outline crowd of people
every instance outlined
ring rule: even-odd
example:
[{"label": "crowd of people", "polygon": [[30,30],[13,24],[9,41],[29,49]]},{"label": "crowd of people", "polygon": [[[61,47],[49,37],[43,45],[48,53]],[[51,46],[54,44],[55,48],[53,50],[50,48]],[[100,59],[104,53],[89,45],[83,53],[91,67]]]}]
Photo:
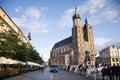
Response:
[{"label": "crowd of people", "polygon": [[120,80],[120,66],[112,65],[114,66],[109,67],[105,67],[101,70],[102,74],[102,78],[103,80],[107,80],[109,77],[109,80]]},{"label": "crowd of people", "polygon": [[[114,65],[110,67],[106,67],[100,66],[95,67],[94,65],[88,66],[77,65],[75,66],[68,66],[64,69],[71,72],[72,72],[76,74],[79,74],[84,75],[92,80],[98,80],[96,79],[105,80],[120,80],[120,66],[116,66]],[[99,77],[101,78],[98,78]]]}]

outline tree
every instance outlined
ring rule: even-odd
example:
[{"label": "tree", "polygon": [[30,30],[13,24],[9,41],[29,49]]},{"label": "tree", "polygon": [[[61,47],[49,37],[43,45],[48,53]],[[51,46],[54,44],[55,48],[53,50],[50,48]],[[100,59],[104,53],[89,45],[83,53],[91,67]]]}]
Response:
[{"label": "tree", "polygon": [[43,59],[40,57],[38,52],[31,46],[30,48],[29,46],[29,54],[28,52],[29,56],[29,61],[35,62],[40,64],[44,63]]},{"label": "tree", "polygon": [[34,49],[31,44],[30,46],[29,44],[29,48],[27,45],[29,43],[26,43],[22,42],[14,32],[10,30],[8,31],[4,30],[6,31],[0,33],[0,56],[4,56],[5,57],[14,59],[26,62],[26,61],[30,61],[35,62],[41,64],[44,62],[42,58],[40,57],[38,52],[35,50]]},{"label": "tree", "polygon": [[20,61],[26,62],[27,60],[28,54],[27,56],[28,52],[28,49],[26,44],[25,43],[21,43],[23,44],[18,46],[18,51],[16,52],[15,59],[19,60]]},{"label": "tree", "polygon": [[2,54],[1,52],[0,56],[10,57],[8,58],[14,58],[14,57],[16,54],[17,49],[18,50],[17,46],[18,48],[19,44],[18,42],[20,42],[20,40],[17,36],[17,34],[16,36],[14,32],[10,30],[8,31],[4,30],[4,32],[1,32],[0,35],[0,51],[2,51]]}]

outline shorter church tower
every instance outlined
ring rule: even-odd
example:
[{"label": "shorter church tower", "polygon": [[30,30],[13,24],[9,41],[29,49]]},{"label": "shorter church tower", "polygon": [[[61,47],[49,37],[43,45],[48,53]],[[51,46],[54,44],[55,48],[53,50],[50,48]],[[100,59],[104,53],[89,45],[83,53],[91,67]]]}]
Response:
[{"label": "shorter church tower", "polygon": [[85,19],[85,23],[83,29],[84,34],[83,32],[84,36],[84,39],[85,51],[91,53],[89,54],[90,56],[91,61],[90,59],[91,64],[95,65],[95,56],[94,45],[93,32],[92,28],[89,24],[87,19]]}]

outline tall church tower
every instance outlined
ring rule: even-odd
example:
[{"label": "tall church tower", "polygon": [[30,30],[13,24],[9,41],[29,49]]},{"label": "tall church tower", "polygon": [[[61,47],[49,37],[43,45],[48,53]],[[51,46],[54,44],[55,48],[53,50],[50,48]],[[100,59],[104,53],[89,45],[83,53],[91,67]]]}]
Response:
[{"label": "tall church tower", "polygon": [[83,28],[81,24],[81,19],[79,13],[78,14],[78,10],[79,9],[75,8],[75,12],[73,16],[73,21],[72,36],[73,49],[74,55],[74,65],[83,64],[85,59],[86,53],[86,51],[89,51],[90,52],[90,56],[94,57],[91,59],[94,61],[93,64],[95,61],[95,56],[94,47],[93,34],[91,26],[89,25],[87,19],[85,19],[85,24]]},{"label": "tall church tower", "polygon": [[80,14],[79,16],[78,10],[79,9],[75,8],[75,12],[73,16],[73,24],[72,33],[72,37],[73,41],[72,39],[73,44],[74,58],[74,63],[75,65],[80,64],[83,62],[84,58],[83,51],[84,51],[84,47],[83,42],[84,44],[83,33],[83,29],[82,28]]}]

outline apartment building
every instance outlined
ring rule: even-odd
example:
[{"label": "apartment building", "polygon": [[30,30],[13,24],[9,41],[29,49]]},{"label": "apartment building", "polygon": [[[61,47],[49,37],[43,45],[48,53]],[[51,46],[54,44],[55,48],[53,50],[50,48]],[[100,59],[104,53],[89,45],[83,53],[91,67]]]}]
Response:
[{"label": "apartment building", "polygon": [[23,41],[23,42],[28,43],[30,44],[28,39],[27,39],[19,28],[8,15],[0,6],[0,32],[4,31],[5,30],[13,30],[16,34],[18,37],[19,38]]},{"label": "apartment building", "polygon": [[103,49],[99,52],[101,60],[101,64],[102,62],[104,66],[106,66],[110,67],[111,66],[120,64],[120,48],[116,46],[110,46],[108,47]]}]

